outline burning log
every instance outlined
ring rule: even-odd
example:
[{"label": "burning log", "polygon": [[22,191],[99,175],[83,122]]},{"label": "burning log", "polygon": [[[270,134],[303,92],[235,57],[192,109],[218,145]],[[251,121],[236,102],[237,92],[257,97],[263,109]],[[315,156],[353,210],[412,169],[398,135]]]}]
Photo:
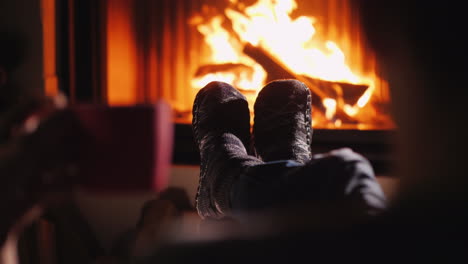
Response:
[{"label": "burning log", "polygon": [[243,52],[262,66],[266,71],[268,73],[267,82],[279,79],[296,79],[307,85],[313,94],[312,100],[314,105],[318,106],[323,110],[322,100],[326,98],[331,98],[337,100],[337,107],[335,116],[346,123],[359,123],[354,117],[348,115],[343,109],[345,104],[354,105],[367,89],[368,85],[357,85],[353,84],[327,81],[314,78],[297,74],[292,71],[285,65],[264,49],[260,47],[256,47],[250,44],[244,46]]},{"label": "burning log", "polygon": [[206,75],[210,73],[227,72],[237,73],[242,72],[248,72],[249,74],[253,74],[253,72],[252,68],[244,64],[236,63],[225,63],[223,64],[211,64],[200,66],[197,70],[195,74],[195,78],[201,77]]},{"label": "burning log", "polygon": [[243,52],[262,66],[266,71],[268,73],[267,82],[279,79],[296,79],[306,84],[313,93],[322,100],[326,98],[334,98],[332,99],[343,98],[349,105],[354,105],[357,101],[364,93],[368,89],[368,85],[358,85],[347,83],[326,81],[306,76],[296,74],[280,61],[278,60],[266,50],[260,47],[256,47],[250,44],[244,46]]},{"label": "burning log", "polygon": [[322,99],[327,98],[333,98],[333,95],[326,92],[321,89],[313,83],[307,79],[302,76],[298,75],[293,72],[281,62],[274,58],[269,52],[264,49],[260,47],[256,47],[250,44],[246,44],[244,47],[243,52],[247,55],[253,59],[258,63],[265,69],[268,74],[267,81],[268,82],[278,79],[296,79],[304,83],[309,86],[313,93]]},{"label": "burning log", "polygon": [[[314,87],[315,89],[319,89],[325,92],[328,96],[328,98],[338,99],[341,98],[343,99],[344,103],[351,105],[357,104],[357,102],[369,87],[368,85],[360,84],[354,84],[348,83],[327,81],[309,77],[307,76],[300,76],[305,80],[300,80],[305,83],[310,87]],[[311,88],[312,92],[315,90]]]}]

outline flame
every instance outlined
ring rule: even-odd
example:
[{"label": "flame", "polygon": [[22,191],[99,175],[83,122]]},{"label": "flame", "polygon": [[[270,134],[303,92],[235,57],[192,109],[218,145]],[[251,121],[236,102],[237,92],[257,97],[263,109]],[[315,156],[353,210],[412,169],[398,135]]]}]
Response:
[{"label": "flame", "polygon": [[[298,3],[294,0],[259,0],[251,6],[246,6],[236,0],[230,0],[230,6],[225,9],[224,14],[220,14],[207,20],[200,17],[196,18],[198,31],[204,36],[205,43],[209,46],[211,53],[210,63],[214,64],[233,63],[242,64],[249,67],[251,71],[243,70],[236,72],[214,72],[195,78],[192,83],[194,87],[199,88],[214,80],[229,82],[240,89],[257,90],[264,86],[267,74],[261,66],[242,52],[243,47],[247,44],[263,48],[290,70],[296,74],[326,81],[356,84],[364,84],[369,87],[354,105],[343,104],[343,98],[321,98],[326,111],[325,115],[328,120],[334,120],[336,126],[341,126],[343,121],[333,118],[339,108],[350,117],[355,117],[369,103],[375,89],[374,79],[367,76],[361,76],[353,72],[347,63],[345,54],[335,42],[330,40],[322,42],[316,40],[317,31],[314,25],[317,21],[315,17],[303,16],[291,17],[292,12],[298,9]],[[229,31],[225,26],[226,22],[230,26]]]},{"label": "flame", "polygon": [[337,44],[331,41],[326,41],[324,50],[311,46],[316,30],[314,26],[315,19],[311,17],[301,16],[293,20],[289,15],[294,10],[298,7],[295,0],[280,0],[276,1],[266,0],[259,0],[256,4],[245,9],[243,13],[229,8],[225,10],[226,16],[230,18],[233,24],[233,29],[242,40],[255,46],[261,46],[266,49],[295,73],[330,81],[343,81],[357,84],[363,81],[359,76],[355,75],[345,63],[345,56]]},{"label": "flame", "polygon": [[333,118],[336,112],[337,103],[336,100],[335,100],[331,98],[327,98],[323,99],[323,104],[326,109],[325,115],[328,120],[334,119]]},{"label": "flame", "polygon": [[357,103],[357,106],[361,108],[363,108],[369,101],[372,95],[373,91],[373,87],[371,85],[366,91],[359,99]]},{"label": "flame", "polygon": [[213,81],[220,81],[228,83],[234,83],[234,82],[236,78],[235,74],[231,73],[211,73],[206,75],[201,78],[196,78],[192,80],[192,84],[196,87],[203,87],[207,84]]},{"label": "flame", "polygon": [[359,111],[358,107],[349,105],[350,104],[345,104],[343,110],[350,116],[355,116]]},{"label": "flame", "polygon": [[222,27],[223,19],[221,16],[215,16],[206,24],[201,24],[197,26],[198,31],[204,35],[206,44],[211,48],[211,61],[216,64],[229,63],[238,63],[248,66],[252,71],[243,70],[237,75],[231,72],[223,73],[211,73],[199,78],[194,78],[192,81],[192,86],[200,88],[212,81],[221,81],[233,84],[235,86],[245,90],[255,90],[263,85],[266,78],[266,73],[262,67],[256,63],[250,58],[244,55],[239,52],[240,45],[235,42],[227,30]]},{"label": "flame", "polygon": [[229,33],[222,27],[222,17],[216,16],[211,20],[210,24],[204,25],[200,25],[196,28],[205,36],[205,42],[211,47],[217,47],[212,49],[212,60],[218,63],[233,62],[239,62],[240,58],[238,53],[235,48],[231,45]]}]

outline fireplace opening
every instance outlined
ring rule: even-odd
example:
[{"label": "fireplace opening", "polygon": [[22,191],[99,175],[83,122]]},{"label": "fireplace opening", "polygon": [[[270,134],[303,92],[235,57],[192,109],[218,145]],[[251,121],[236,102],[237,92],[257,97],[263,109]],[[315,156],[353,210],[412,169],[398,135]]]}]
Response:
[{"label": "fireplace opening", "polygon": [[394,125],[388,110],[390,100],[388,84],[379,76],[378,65],[372,52],[366,45],[360,26],[358,11],[354,10],[348,0],[315,0],[311,1],[289,0],[259,0],[255,1],[227,0],[223,1],[205,0],[190,1],[186,0],[140,1],[115,0],[107,2],[106,10],[107,102],[112,105],[150,102],[162,98],[170,102],[176,114],[176,123],[190,123],[191,117],[190,111],[196,91],[211,81],[216,80],[228,82],[245,94],[252,106],[260,89],[271,80],[285,78],[297,79],[308,85],[313,95],[313,127],[324,129],[392,129]]}]

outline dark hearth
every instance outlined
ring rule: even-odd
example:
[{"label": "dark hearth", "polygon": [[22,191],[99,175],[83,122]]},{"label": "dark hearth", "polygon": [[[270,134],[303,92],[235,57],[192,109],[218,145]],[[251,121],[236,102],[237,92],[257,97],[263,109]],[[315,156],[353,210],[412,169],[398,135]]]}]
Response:
[{"label": "dark hearth", "polygon": [[[392,176],[394,165],[393,146],[395,131],[391,130],[336,130],[314,129],[314,133],[312,139],[312,149],[313,153],[322,153],[339,148],[348,147],[361,154],[370,160],[377,175]],[[173,159],[173,164],[194,165],[199,165],[199,155],[198,150],[193,140],[191,125],[185,124],[175,124],[174,150]]]}]

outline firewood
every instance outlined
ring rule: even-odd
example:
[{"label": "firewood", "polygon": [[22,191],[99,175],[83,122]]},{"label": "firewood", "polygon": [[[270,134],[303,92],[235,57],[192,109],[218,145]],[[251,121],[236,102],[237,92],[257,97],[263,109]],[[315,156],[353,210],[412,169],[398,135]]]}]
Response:
[{"label": "firewood", "polygon": [[305,84],[317,87],[323,91],[328,95],[331,95],[327,98],[339,99],[337,98],[343,98],[344,103],[349,104],[347,105],[352,105],[356,104],[359,99],[365,92],[370,86],[363,84],[354,84],[342,82],[336,82],[323,80],[306,76],[301,76],[309,82]]},{"label": "firewood", "polygon": [[263,67],[268,74],[267,81],[268,82],[278,79],[296,79],[306,84],[312,91],[315,95],[322,99],[327,98],[332,98],[333,94],[329,94],[313,83],[312,83],[307,79],[300,75],[298,75],[293,72],[281,62],[264,49],[260,47],[256,47],[250,44],[246,44],[244,47],[243,52],[247,55],[253,59]]},{"label": "firewood", "polygon": [[[312,99],[312,103],[319,107],[314,109],[323,111],[325,110],[322,104],[322,100],[326,98],[331,98],[337,100],[337,107],[335,115],[335,118],[340,120],[345,123],[359,123],[354,117],[348,115],[343,109],[345,102],[343,97],[345,93],[342,87],[348,87],[354,84],[347,84],[345,86],[341,83],[322,80],[297,74],[293,72],[286,66],[267,51],[260,47],[256,47],[250,44],[244,46],[243,52],[258,63],[267,71],[268,75],[267,82],[279,79],[296,79],[307,85],[313,94]],[[365,92],[364,86],[357,86],[356,90],[363,93]]]},{"label": "firewood", "polygon": [[306,84],[316,97],[322,100],[326,98],[338,99],[342,97],[347,104],[354,105],[357,101],[364,93],[368,87],[367,85],[357,85],[349,83],[328,81],[302,75],[296,74],[280,61],[267,51],[261,47],[256,47],[250,44],[244,46],[243,52],[262,66],[268,74],[267,81],[272,81],[278,79],[296,79]]},{"label": "firewood", "polygon": [[209,64],[200,66],[197,70],[195,74],[195,78],[200,77],[210,73],[227,72],[232,72],[236,73],[246,71],[250,73],[248,74],[253,74],[253,69],[250,67],[244,64],[238,63],[224,63],[222,64]]}]

